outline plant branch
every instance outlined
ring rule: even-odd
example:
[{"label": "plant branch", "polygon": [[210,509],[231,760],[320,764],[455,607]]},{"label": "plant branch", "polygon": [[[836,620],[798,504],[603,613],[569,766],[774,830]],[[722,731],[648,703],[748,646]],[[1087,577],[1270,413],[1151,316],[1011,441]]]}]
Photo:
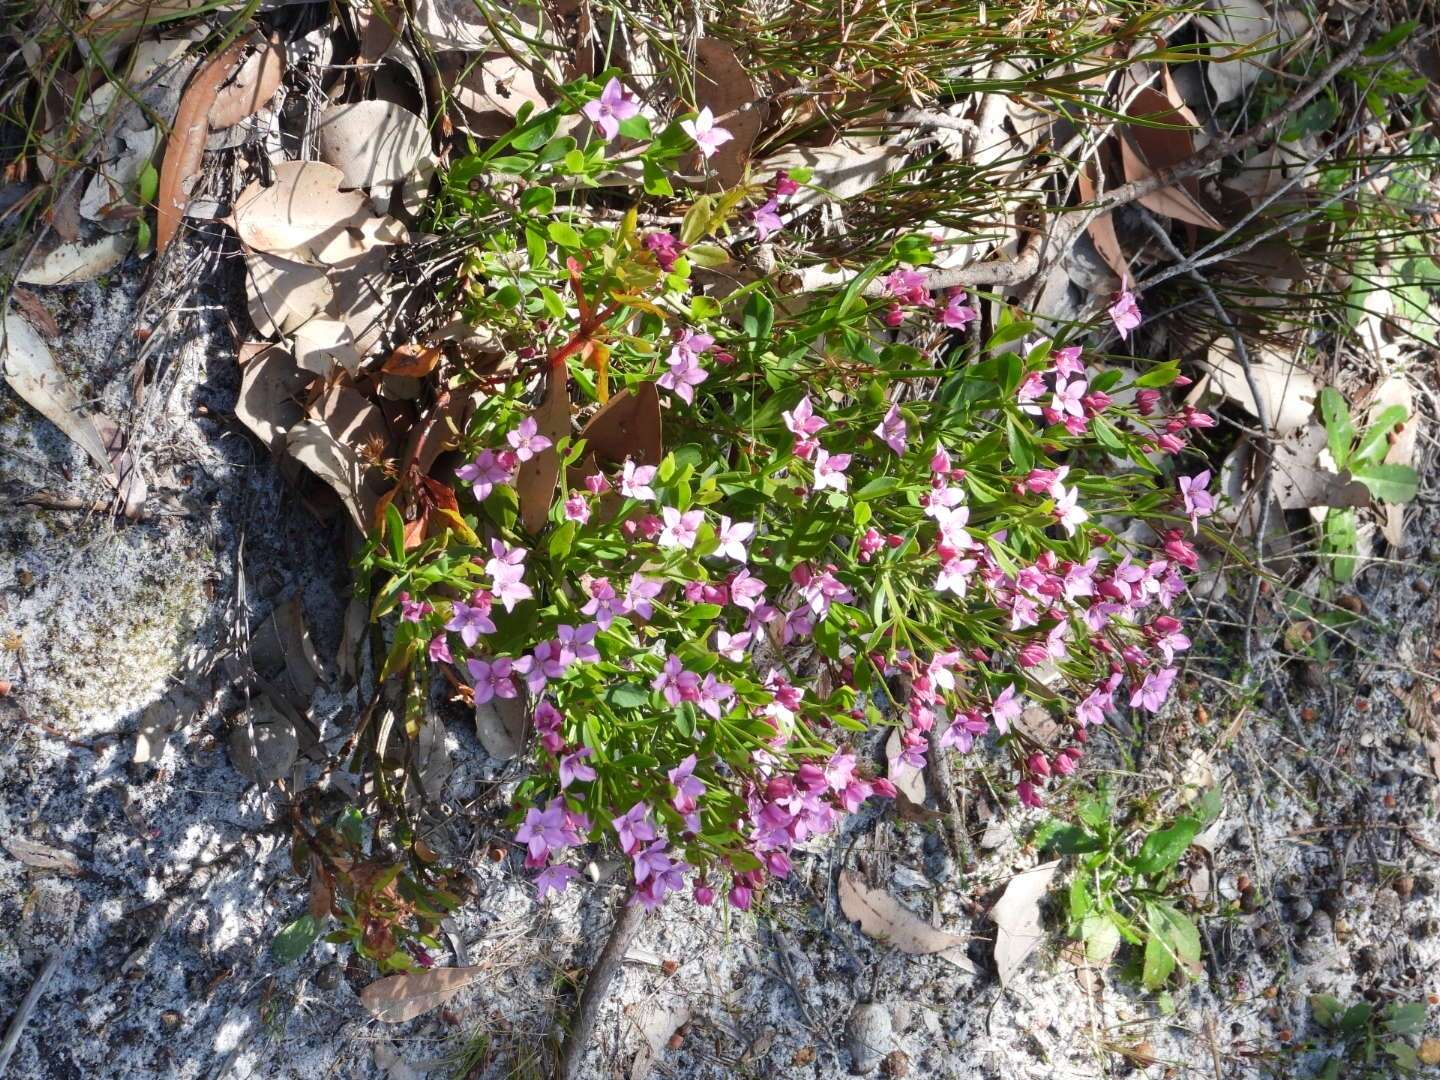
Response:
[{"label": "plant branch", "polygon": [[622,906],[611,934],[587,980],[569,1031],[566,1035],[555,1074],[558,1080],[574,1080],[578,1077],[599,1012],[608,990],[644,918],[645,909],[632,894]]}]

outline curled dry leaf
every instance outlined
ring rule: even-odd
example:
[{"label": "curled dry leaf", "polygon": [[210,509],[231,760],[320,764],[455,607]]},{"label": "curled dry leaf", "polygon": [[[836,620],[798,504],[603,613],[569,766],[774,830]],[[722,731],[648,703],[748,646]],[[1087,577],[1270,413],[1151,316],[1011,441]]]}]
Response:
[{"label": "curled dry leaf", "polygon": [[494,698],[490,701],[476,706],[475,713],[476,733],[487,753],[498,761],[509,760],[517,756],[523,748],[528,719],[524,703],[517,699]]},{"label": "curled dry leaf", "polygon": [[293,723],[264,696],[251,699],[247,714],[230,733],[228,747],[232,764],[241,775],[257,784],[271,783],[287,775],[295,761],[299,750],[298,738]]},{"label": "curled dry leaf", "polygon": [[319,131],[321,160],[341,170],[343,175],[342,190],[395,183],[403,179],[430,148],[429,135],[424,120],[408,109],[388,101],[370,100],[334,106],[322,112]]},{"label": "curled dry leaf", "polygon": [[84,872],[77,858],[70,852],[18,835],[10,835],[0,842],[9,854],[24,865],[34,869],[55,871],[68,876],[79,876]]},{"label": "curled dry leaf", "polygon": [[248,342],[240,346],[242,381],[235,413],[243,424],[275,453],[283,449],[287,431],[305,416],[299,400],[314,377],[299,368],[290,353],[281,346]]},{"label": "curled dry leaf", "polygon": [[1043,937],[1039,905],[1059,865],[1057,860],[1033,868],[1018,875],[1010,881],[1000,899],[991,910],[990,917],[997,927],[994,957],[1001,986],[1008,984]]},{"label": "curled dry leaf", "polygon": [[318,412],[337,441],[349,447],[357,449],[366,445],[378,446],[388,454],[392,440],[389,428],[379,406],[352,387],[338,384],[329,388],[319,404]]},{"label": "curled dry leaf", "polygon": [[387,248],[373,247],[360,254],[337,263],[330,268],[328,277],[333,289],[333,300],[329,309],[333,317],[339,318],[349,326],[355,348],[361,357],[369,357],[382,342],[395,315],[389,299],[396,286],[394,276],[387,271]]},{"label": "curled dry leaf", "polygon": [[320,316],[330,308],[335,295],[332,286],[324,270],[262,251],[250,251],[246,256],[249,313],[257,330],[264,336],[276,336],[293,331],[308,321]]},{"label": "curled dry leaf", "polygon": [[355,347],[352,332],[346,323],[329,318],[317,317],[306,321],[295,330],[292,343],[296,362],[301,368],[322,376],[328,376],[335,365],[339,365],[353,376],[358,370],[362,359]]},{"label": "curled dry leaf", "polygon": [[437,51],[451,50],[478,51],[495,45],[494,36],[480,9],[470,0],[414,0],[413,28]]},{"label": "curled dry leaf", "polygon": [[182,186],[200,170],[209,129],[208,115],[220,86],[239,64],[245,46],[237,41],[201,67],[185,89],[168,139],[160,173],[157,201],[155,249],[157,255],[165,250],[176,234],[188,199]]},{"label": "curled dry leaf", "polygon": [[[1258,392],[1266,407],[1266,415],[1276,435],[1284,436],[1306,425],[1313,413],[1319,391],[1312,377],[1277,350],[1263,345],[1250,346],[1249,364]],[[1208,390],[1227,398],[1258,419],[1261,412],[1235,352],[1232,339],[1227,336],[1212,342],[1207,358],[1200,365],[1209,373]]]},{"label": "curled dry leaf", "polygon": [[394,220],[377,216],[361,192],[340,192],[344,176],[341,171],[321,162],[289,161],[275,167],[275,183],[266,188],[254,181],[236,200],[233,215],[234,225],[242,241],[249,247],[270,254],[303,261],[312,259],[328,265],[352,258],[379,243],[395,243],[404,239],[404,227]]},{"label": "curled dry leaf", "polygon": [[[1118,132],[1125,179],[1129,182],[1145,181],[1191,157],[1196,149],[1193,132],[1196,126],[1194,117],[1182,103],[1172,101],[1163,93],[1150,87],[1143,87],[1137,91],[1128,113],[1130,117],[1163,126],[1126,125]],[[1171,186],[1140,197],[1139,202],[1157,213],[1198,226],[1219,230],[1223,227],[1202,204],[1198,180],[1190,176]]]},{"label": "curled dry leaf", "polygon": [[355,451],[337,441],[325,424],[314,420],[302,420],[291,427],[286,436],[286,448],[289,454],[330,486],[340,498],[353,522],[362,534],[369,530],[377,494],[367,485],[364,467]]},{"label": "curled dry leaf", "polygon": [[441,1005],[478,978],[484,969],[480,966],[438,968],[402,973],[377,980],[368,985],[359,995],[361,1003],[373,1018],[385,1023],[402,1023],[421,1015]]},{"label": "curled dry leaf", "polygon": [[422,378],[434,370],[443,355],[443,348],[437,344],[411,343],[399,346],[391,353],[382,366],[381,370],[386,373],[417,378]]},{"label": "curled dry leaf", "polygon": [[519,107],[528,102],[538,110],[549,108],[549,102],[540,91],[532,71],[516,62],[507,52],[491,52],[480,55],[452,52],[437,57],[437,65],[454,101],[458,104],[466,127],[479,137],[498,137],[512,129]]},{"label": "curled dry leaf", "polygon": [[1333,470],[1333,459],[1328,455],[1326,430],[1316,422],[1310,424],[1274,442],[1273,493],[1281,508],[1286,510],[1316,507],[1346,508],[1367,506],[1371,501],[1368,489],[1363,484]]},{"label": "curled dry leaf", "polygon": [[552,445],[519,466],[516,482],[520,519],[526,530],[533,534],[538,533],[546,524],[559,476],[559,455],[555,444],[570,434],[570,405],[568,393],[568,372],[563,363],[550,369],[544,399],[533,415],[540,433],[551,441]]},{"label": "curled dry leaf", "polygon": [[134,245],[133,230],[121,233],[105,234],[90,240],[59,241],[53,244],[42,244],[31,253],[15,276],[19,283],[47,286],[92,281],[119,266]]},{"label": "curled dry leaf", "polygon": [[[1112,213],[1107,210],[1088,224],[1088,231],[1098,253],[1119,280],[1124,281],[1128,276],[1128,264],[1118,238]],[[1095,163],[1087,158],[1076,177],[1081,201],[1087,203],[1093,202],[1098,194]]]},{"label": "curled dry leaf", "polygon": [[16,312],[6,311],[4,318],[4,338],[3,371],[6,381],[14,392],[59,429],[104,469],[111,471],[110,457],[92,418],[86,414],[68,379],[58,366],[48,345],[25,318]]},{"label": "curled dry leaf", "polygon": [[964,954],[968,938],[939,930],[901,904],[886,892],[871,888],[853,871],[844,871],[840,876],[838,892],[841,908],[848,919],[859,922],[861,931],[869,937],[886,943],[908,954],[917,955],[938,954],[957,966],[973,973],[976,969]]},{"label": "curled dry leaf", "polygon": [[241,65],[232,82],[218,91],[208,114],[209,127],[216,129],[230,127],[256,113],[270,101],[279,87],[284,73],[285,63],[284,49],[277,39],[265,44]]},{"label": "curled dry leaf", "polygon": [[628,1080],[645,1080],[651,1073],[655,1062],[663,1057],[671,1039],[682,1026],[691,1020],[693,1012],[691,1005],[683,998],[667,995],[657,1000],[653,999],[627,1007],[625,1013],[643,1036],[643,1042],[631,1063]]}]

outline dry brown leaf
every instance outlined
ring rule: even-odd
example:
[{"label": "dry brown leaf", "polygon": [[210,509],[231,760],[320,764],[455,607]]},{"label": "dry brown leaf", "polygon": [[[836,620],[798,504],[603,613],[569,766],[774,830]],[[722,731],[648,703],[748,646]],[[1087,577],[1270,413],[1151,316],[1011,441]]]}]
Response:
[{"label": "dry brown leaf", "polygon": [[431,800],[439,800],[454,768],[446,744],[446,729],[439,717],[431,716],[423,722],[415,739],[412,754],[412,763],[414,774],[425,797]]},{"label": "dry brown leaf", "polygon": [[[1122,282],[1129,278],[1128,265],[1118,239],[1112,214],[1108,210],[1091,221],[1087,228],[1096,249],[1109,267]],[[1097,169],[1092,161],[1087,160],[1084,166],[1077,174],[1077,183],[1082,203],[1092,203],[1098,194],[1095,175]]]},{"label": "dry brown leaf", "polygon": [[1417,1052],[1417,1056],[1421,1063],[1428,1066],[1440,1066],[1440,1039],[1427,1037],[1423,1039]]},{"label": "dry brown leaf", "polygon": [[252,782],[263,785],[279,780],[288,774],[298,755],[299,743],[294,724],[267,697],[251,698],[248,711],[230,733],[228,747],[231,762],[236,771]]},{"label": "dry brown leaf", "polygon": [[368,398],[350,386],[337,384],[328,389],[318,405],[318,413],[337,440],[346,446],[357,449],[367,444],[379,447],[389,454],[392,440],[389,427],[380,408]]},{"label": "dry brown leaf", "polygon": [[453,99],[460,107],[466,127],[480,137],[498,137],[511,129],[520,106],[528,102],[538,110],[547,109],[550,103],[540,90],[532,71],[516,62],[507,52],[490,52],[480,55],[451,52],[436,58],[442,79],[450,89]]},{"label": "dry brown leaf", "polygon": [[496,39],[473,0],[415,0],[413,8],[413,27],[436,51],[457,50],[472,52],[494,47]]},{"label": "dry brown leaf", "polygon": [[32,252],[16,275],[16,282],[46,286],[91,281],[112,270],[122,262],[134,245],[134,232],[120,233],[106,233],[94,239],[79,241],[60,241],[53,244],[42,244]]},{"label": "dry brown leaf", "polygon": [[422,378],[434,370],[443,355],[442,346],[435,344],[411,343],[399,346],[393,351],[383,364],[381,370],[386,373],[417,378]]},{"label": "dry brown leaf", "polygon": [[230,127],[256,113],[270,101],[279,87],[284,73],[284,48],[277,39],[267,43],[244,62],[232,82],[218,91],[208,114],[208,125],[215,130]]},{"label": "dry brown leaf", "polygon": [[886,943],[908,954],[917,955],[938,954],[964,970],[974,972],[975,968],[964,954],[968,938],[939,930],[901,904],[886,892],[871,888],[853,871],[843,871],[840,877],[838,892],[841,908],[848,919],[859,922],[861,931],[869,937]]},{"label": "dry brown leaf", "polygon": [[[1305,426],[1313,414],[1319,390],[1311,376],[1279,351],[1262,345],[1250,346],[1249,364],[1260,396],[1266,406],[1266,414],[1275,434],[1284,436]],[[1259,419],[1260,411],[1239,360],[1235,357],[1233,341],[1228,336],[1216,339],[1201,365],[1209,374],[1208,389],[1234,402],[1251,415]]]},{"label": "dry brown leaf", "polygon": [[429,133],[422,118],[400,105],[388,101],[370,100],[329,107],[321,114],[319,134],[321,160],[340,170],[343,176],[342,190],[392,184],[404,178],[430,148]]},{"label": "dry brown leaf", "polygon": [[366,986],[359,995],[361,1003],[373,1018],[385,1023],[402,1023],[421,1015],[441,1005],[474,981],[485,969],[481,966],[434,968],[428,970],[407,972],[380,979]]},{"label": "dry brown leaf", "polygon": [[110,456],[92,418],[86,414],[68,379],[58,365],[48,345],[27,319],[17,312],[7,311],[4,317],[5,342],[2,366],[5,379],[14,392],[59,429],[107,472],[112,471]]},{"label": "dry brown leaf", "polygon": [[627,457],[640,465],[658,465],[663,455],[660,402],[655,384],[647,381],[614,394],[586,423],[580,434],[586,442],[586,449],[597,461],[621,464]]},{"label": "dry brown leaf", "polygon": [[331,306],[334,296],[332,285],[323,269],[261,251],[251,251],[246,254],[248,308],[253,324],[263,336],[276,336],[293,331],[306,322],[321,315]]},{"label": "dry brown leaf", "polygon": [[[1127,182],[1141,182],[1152,178],[1156,173],[1172,167],[1192,156],[1195,150],[1193,133],[1194,119],[1183,106],[1172,102],[1162,92],[1145,86],[1138,91],[1127,115],[1165,126],[1157,127],[1129,124],[1118,132],[1124,173]],[[1183,179],[1171,186],[1140,197],[1141,203],[1157,213],[1203,227],[1219,230],[1223,227],[1201,203],[1198,181],[1194,177]]]},{"label": "dry brown leaf", "polygon": [[70,852],[18,835],[11,835],[0,841],[11,856],[23,864],[34,869],[57,871],[68,876],[79,876],[84,872],[77,858]]},{"label": "dry brown leaf", "polygon": [[1313,422],[1274,443],[1273,495],[1285,510],[1318,507],[1344,508],[1367,506],[1372,501],[1365,485],[1333,470],[1333,461],[1328,454],[1328,441],[1324,427]]},{"label": "dry brown leaf", "polygon": [[373,231],[378,218],[361,192],[341,192],[342,172],[322,162],[288,161],[275,167],[275,183],[266,188],[253,181],[236,200],[232,219],[242,241],[252,249],[301,261],[312,259],[329,264],[350,258],[372,246],[356,238],[369,226]]},{"label": "dry brown leaf", "polygon": [[333,289],[333,301],[329,309],[332,315],[344,321],[350,328],[356,350],[363,357],[369,357],[382,342],[397,312],[389,301],[397,280],[387,269],[387,248],[373,247],[357,256],[331,265],[328,276]]},{"label": "dry brown leaf", "polygon": [[113,161],[98,165],[78,205],[80,215],[112,231],[131,228],[133,214],[139,209],[129,202],[129,196],[135,189],[141,174],[152,158],[160,137],[154,127],[148,126],[138,131],[121,131],[118,136],[118,143],[122,148]]},{"label": "dry brown leaf", "polygon": [[1007,985],[1042,939],[1039,904],[1060,864],[1058,860],[1032,868],[1014,877],[989,914],[997,927],[994,956],[1001,985]]},{"label": "dry brown leaf", "polygon": [[35,329],[46,338],[55,338],[60,332],[60,328],[54,316],[36,294],[27,289],[18,286],[11,289],[11,299]]},{"label": "dry brown leaf", "polygon": [[767,110],[754,82],[730,45],[720,39],[702,38],[695,45],[695,94],[697,108],[709,108],[717,120],[734,137],[719,148],[708,163],[720,185],[728,189],[742,180],[751,149],[766,117]]},{"label": "dry brown leaf", "polygon": [[476,733],[487,753],[496,760],[505,761],[516,757],[523,749],[528,720],[524,703],[517,699],[494,698],[490,701],[476,706],[475,713]]},{"label": "dry brown leaf", "polygon": [[286,449],[293,458],[327,483],[340,498],[359,531],[363,534],[369,531],[377,495],[367,484],[363,465],[355,451],[337,441],[325,424],[314,420],[302,420],[293,425],[286,434]]},{"label": "dry brown leaf", "polygon": [[559,476],[559,455],[555,444],[570,434],[570,409],[567,368],[563,364],[552,367],[548,375],[544,399],[533,415],[540,434],[550,439],[552,445],[519,466],[516,483],[520,520],[526,530],[533,534],[538,533],[546,524]]},{"label": "dry brown leaf", "polygon": [[298,400],[313,380],[312,375],[299,369],[290,353],[281,346],[248,342],[240,346],[242,382],[235,410],[240,421],[275,453],[283,449],[287,431],[305,415]]},{"label": "dry brown leaf", "polygon": [[215,101],[219,87],[238,65],[244,50],[243,42],[235,42],[200,68],[185,89],[168,138],[159,178],[155,243],[156,255],[163,253],[178,231],[187,200],[183,185],[197,173],[201,167],[209,127],[208,114]]},{"label": "dry brown leaf", "polygon": [[308,320],[295,329],[292,342],[295,359],[300,367],[323,377],[328,376],[336,363],[352,375],[357,373],[362,359],[355,347],[351,330],[345,322],[322,317],[316,317]]}]

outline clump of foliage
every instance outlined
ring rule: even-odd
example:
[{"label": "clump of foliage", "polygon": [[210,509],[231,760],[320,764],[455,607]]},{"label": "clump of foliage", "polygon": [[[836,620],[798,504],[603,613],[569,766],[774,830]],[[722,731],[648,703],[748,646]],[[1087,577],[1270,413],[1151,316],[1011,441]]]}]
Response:
[{"label": "clump of foliage", "polygon": [[1315,995],[1309,1000],[1316,1023],[1330,1036],[1325,1062],[1318,1075],[1325,1080],[1341,1080],[1348,1077],[1363,1077],[1369,1080],[1417,1073],[1425,1063],[1408,1040],[1424,1032],[1427,1008],[1424,1003],[1392,1003],[1381,1008],[1362,1001],[1348,1007],[1331,995]]},{"label": "clump of foliage", "polygon": [[[917,767],[935,752],[999,754],[1021,802],[1038,806],[1047,780],[1074,771],[1088,730],[1114,708],[1160,709],[1175,679],[1174,654],[1189,645],[1174,611],[1197,557],[1185,535],[1213,505],[1204,476],[1166,479],[1204,415],[1160,413],[1161,388],[1179,377],[1173,362],[1137,376],[1009,314],[977,348],[970,297],[927,289],[928,239],[904,234],[842,288],[807,305],[786,305],[767,279],[708,296],[702,270],[734,271],[729,252],[784,236],[786,203],[811,177],[780,174],[693,199],[676,228],[655,225],[674,204],[676,172],[698,170],[729,136],[705,110],[656,131],[616,80],[572,83],[560,108],[522,117],[513,133],[451,168],[435,224],[475,242],[452,296],[473,324],[493,328],[501,342],[497,362],[453,377],[450,393],[486,391],[463,433],[460,495],[430,478],[404,478],[362,560],[362,587],[375,589],[374,617],[398,616],[384,674],[408,681],[409,723],[419,725],[436,670],[476,708],[524,708],[536,732],[535,772],[520,786],[517,837],[542,894],[574,879],[573,849],[613,838],[632,860],[638,902],[653,906],[687,885],[702,905],[722,894],[743,909],[768,879],[788,874],[794,849],[893,787],[868,764],[871,731],[897,725],[902,759]],[[583,194],[619,170],[642,176],[647,199],[608,218],[591,211]],[[557,128],[579,108],[602,136],[582,146]],[[1150,521],[1159,544],[1150,550],[1121,536],[1134,519]],[[1063,735],[1044,741],[1026,709],[1053,714]],[[1112,317],[1127,330],[1141,316],[1125,296]]]}]

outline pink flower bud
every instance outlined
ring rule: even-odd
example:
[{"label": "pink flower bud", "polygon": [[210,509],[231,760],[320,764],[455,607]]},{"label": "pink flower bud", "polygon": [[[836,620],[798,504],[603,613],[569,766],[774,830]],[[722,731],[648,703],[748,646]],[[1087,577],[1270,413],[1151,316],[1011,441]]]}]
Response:
[{"label": "pink flower bud", "polygon": [[1043,780],[1051,775],[1050,765],[1043,754],[1036,752],[1027,759],[1026,766],[1032,775]]},{"label": "pink flower bud", "polygon": [[1153,389],[1142,389],[1137,391],[1135,399],[1138,412],[1143,416],[1148,416],[1152,414],[1161,396],[1160,391]]}]

